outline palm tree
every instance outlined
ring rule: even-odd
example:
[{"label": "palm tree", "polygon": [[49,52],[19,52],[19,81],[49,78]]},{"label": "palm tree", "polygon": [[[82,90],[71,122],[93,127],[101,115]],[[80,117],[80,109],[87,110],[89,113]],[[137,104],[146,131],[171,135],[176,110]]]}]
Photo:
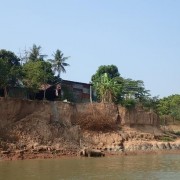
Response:
[{"label": "palm tree", "polygon": [[66,71],[65,67],[70,65],[67,63],[66,64],[66,60],[70,57],[64,57],[64,54],[58,49],[57,48],[56,53],[53,54],[54,58],[55,59],[51,59],[50,62],[52,63],[52,67],[55,73],[56,71],[58,74],[58,78],[60,78],[61,74],[61,72],[66,73]]},{"label": "palm tree", "polygon": [[29,60],[36,61],[41,58],[40,57],[41,46],[36,46],[34,43],[32,49],[30,49]]}]

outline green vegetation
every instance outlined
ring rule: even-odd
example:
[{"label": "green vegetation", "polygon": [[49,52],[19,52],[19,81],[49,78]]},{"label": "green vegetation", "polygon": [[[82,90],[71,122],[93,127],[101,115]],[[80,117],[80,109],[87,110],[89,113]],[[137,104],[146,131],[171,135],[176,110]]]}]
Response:
[{"label": "green vegetation", "polygon": [[54,75],[51,69],[51,64],[48,62],[43,61],[39,60],[35,61],[30,61],[24,64],[23,67],[23,75],[24,73],[23,81],[24,85],[30,89],[34,92],[37,92],[39,88],[40,88],[42,84],[45,84],[53,81]]},{"label": "green vegetation", "polygon": [[126,107],[130,108],[134,106],[138,103],[144,104],[150,101],[150,97],[149,91],[145,89],[143,81],[139,80],[136,81],[131,79],[126,79],[121,77],[117,67],[114,65],[108,65],[106,66],[100,66],[96,72],[92,77],[91,79],[93,84],[93,86],[97,93],[97,97],[100,102],[112,102],[121,104]]},{"label": "green vegetation", "polygon": [[111,102],[116,101],[117,94],[120,92],[121,88],[121,84],[117,83],[119,82],[115,80],[117,79],[112,79],[107,75],[109,74],[105,73],[100,77],[99,81],[96,81],[94,84],[94,86],[99,95],[99,97],[102,103],[103,102]]},{"label": "green vegetation", "polygon": [[4,89],[4,94],[6,98],[8,95],[7,89],[9,86],[13,86],[18,85],[18,81],[19,79],[20,81],[22,73],[21,75],[22,70],[19,61],[20,63],[20,60],[13,52],[2,49],[1,51],[0,49],[0,87]]},{"label": "green vegetation", "polygon": [[165,135],[164,136],[160,136],[158,139],[158,140],[166,142],[172,142],[177,138]]},{"label": "green vegetation", "polygon": [[[128,108],[131,108],[137,105],[139,105],[148,110],[153,109],[157,113],[158,113],[163,123],[170,119],[174,122],[176,120],[180,121],[180,95],[177,94],[162,98],[163,99],[158,99],[158,97],[151,97],[149,91],[145,89],[144,84],[142,80],[135,80],[128,78],[123,78],[120,74],[117,66],[113,65],[101,65],[91,79],[93,87],[93,89],[96,93],[96,98],[98,102],[107,102],[119,104]],[[43,58],[47,56],[41,54],[41,47],[34,44],[30,50],[26,53],[24,57],[20,58],[16,56],[13,52],[2,49],[0,51],[0,88],[4,90],[4,96],[8,98],[8,87],[21,87],[29,89],[31,93],[37,93],[40,89],[44,89],[44,97],[45,99],[46,84],[54,84],[61,81],[61,73],[67,72],[65,68],[70,65],[66,62],[69,57],[64,57],[64,55],[58,48],[53,55],[53,59],[45,60]],[[64,98],[73,101],[74,97],[72,92],[68,91],[66,87],[63,87]],[[57,76],[54,74],[57,73]]]},{"label": "green vegetation", "polygon": [[180,136],[180,131],[176,131],[178,132],[174,132],[172,133],[178,136]]},{"label": "green vegetation", "polygon": [[[58,49],[54,55],[54,59],[50,62],[43,59],[47,56],[41,54],[41,46],[38,46],[34,44],[28,53],[26,50],[26,53],[24,57],[18,58],[13,52],[5,50],[4,49],[0,50],[0,88],[4,89],[4,96],[8,98],[8,88],[11,87],[23,87],[29,89],[30,92],[34,94],[35,93],[39,91],[39,89],[44,89],[44,95],[45,97],[46,85],[47,84],[55,84],[56,82],[60,82],[60,73],[62,72],[66,72],[65,67],[70,65],[65,62],[68,58],[69,57],[63,57],[63,53],[59,50]],[[53,69],[58,72],[58,76],[55,76],[55,75],[52,69]],[[20,61],[22,62],[20,65]],[[25,62],[22,61],[25,60]]]},{"label": "green vegetation", "polygon": [[58,48],[55,54],[54,52],[54,59],[52,59],[48,60],[52,63],[52,65],[54,72],[57,72],[58,74],[58,78],[60,78],[61,72],[66,73],[66,71],[65,67],[70,65],[67,63],[66,64],[66,60],[70,57],[64,57],[64,55]]},{"label": "green vegetation", "polygon": [[163,123],[170,120],[174,121],[176,120],[180,120],[180,95],[173,95],[160,99],[157,97],[151,97],[149,90],[145,89],[143,81],[139,80],[133,80],[129,78],[127,79],[121,77],[117,67],[114,65],[106,65],[108,66],[103,65],[105,66],[100,66],[94,75],[93,74],[91,79],[92,81],[93,87],[97,94],[97,100],[100,102],[112,102],[120,104],[128,108],[131,108],[137,105],[139,105],[148,110],[151,109],[159,115]]},{"label": "green vegetation", "polygon": [[175,120],[180,120],[180,95],[176,94],[177,95],[173,95],[166,97],[165,97],[162,99],[160,99],[157,105],[157,111],[161,118],[163,119],[164,118],[168,118],[166,117],[172,118],[173,122]]},{"label": "green vegetation", "polygon": [[40,59],[41,59],[40,53],[41,51],[41,46],[37,46],[34,44],[32,48],[31,50],[30,48],[30,51],[28,59],[31,61],[36,61]]}]

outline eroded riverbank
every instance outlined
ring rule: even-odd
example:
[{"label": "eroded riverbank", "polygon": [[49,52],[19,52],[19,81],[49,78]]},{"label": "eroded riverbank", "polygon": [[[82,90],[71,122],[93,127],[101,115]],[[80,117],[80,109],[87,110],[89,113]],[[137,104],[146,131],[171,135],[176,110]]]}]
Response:
[{"label": "eroded riverbank", "polygon": [[71,157],[78,156],[80,151],[84,148],[93,149],[103,151],[106,155],[117,154],[121,155],[141,153],[180,152],[180,142],[178,136],[172,135],[167,135],[160,129],[158,116],[152,112],[146,111],[141,108],[136,108],[132,110],[128,110],[122,107],[111,104],[75,104],[59,102],[52,102],[32,101],[12,99],[6,99],[0,98],[0,156],[1,160],[32,159],[39,158],[43,159],[50,158],[60,158],[66,156]]}]

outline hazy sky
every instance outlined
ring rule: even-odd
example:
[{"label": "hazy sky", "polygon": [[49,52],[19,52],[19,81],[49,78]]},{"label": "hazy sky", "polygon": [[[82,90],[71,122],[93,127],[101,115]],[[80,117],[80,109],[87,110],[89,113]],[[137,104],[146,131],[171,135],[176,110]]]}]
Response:
[{"label": "hazy sky", "polygon": [[160,97],[166,96],[177,93],[180,94],[180,0],[0,0],[0,49],[6,49],[14,52],[18,55],[19,51],[23,52],[24,48],[29,49],[34,44],[42,46],[42,54],[47,54],[49,59],[56,49],[62,50],[65,56],[71,56],[68,62],[71,66],[66,69],[67,73],[62,76],[65,79],[89,83],[92,74],[94,74],[100,65],[108,65],[113,64],[117,66],[122,77],[129,78],[136,80],[143,80],[146,88],[150,90],[153,96],[160,95]]}]

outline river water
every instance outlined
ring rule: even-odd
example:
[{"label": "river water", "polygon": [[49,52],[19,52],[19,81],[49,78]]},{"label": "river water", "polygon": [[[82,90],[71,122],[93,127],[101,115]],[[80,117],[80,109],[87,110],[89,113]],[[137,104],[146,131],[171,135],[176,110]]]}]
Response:
[{"label": "river water", "polygon": [[145,155],[116,157],[92,158],[69,158],[41,160],[34,160],[12,161],[0,161],[0,180],[45,180],[74,179],[80,179],[84,180],[89,179],[107,179],[114,180],[112,179],[129,180],[129,179],[136,180],[147,180],[160,180],[158,179],[167,180],[180,180],[180,154],[163,154],[161,155]]}]

